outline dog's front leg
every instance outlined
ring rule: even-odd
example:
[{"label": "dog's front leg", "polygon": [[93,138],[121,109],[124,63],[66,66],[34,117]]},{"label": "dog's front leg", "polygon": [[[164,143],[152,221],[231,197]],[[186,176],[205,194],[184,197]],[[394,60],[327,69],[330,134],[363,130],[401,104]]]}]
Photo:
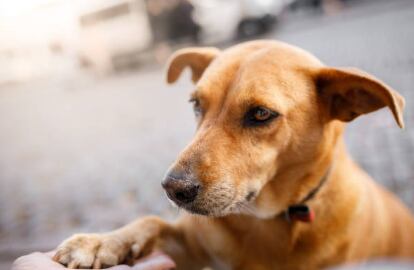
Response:
[{"label": "dog's front leg", "polygon": [[195,265],[191,260],[191,256],[186,256],[186,261],[182,261],[183,253],[189,249],[186,246],[182,230],[178,227],[170,224],[157,217],[145,217],[112,232],[100,234],[77,234],[66,240],[58,247],[54,260],[71,268],[94,268],[94,269],[111,266],[128,262],[152,250],[155,246],[166,252],[173,257],[174,260],[178,260],[180,265],[185,264],[182,268],[187,268],[186,265]]}]

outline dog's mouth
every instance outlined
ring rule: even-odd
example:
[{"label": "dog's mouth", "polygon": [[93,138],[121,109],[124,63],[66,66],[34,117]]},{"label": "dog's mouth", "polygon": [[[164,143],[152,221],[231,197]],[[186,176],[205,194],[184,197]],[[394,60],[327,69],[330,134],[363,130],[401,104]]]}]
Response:
[{"label": "dog's mouth", "polygon": [[226,200],[222,197],[214,199],[215,196],[207,196],[208,199],[203,199],[201,198],[191,203],[187,204],[177,202],[170,200],[174,205],[192,214],[205,216],[220,217],[232,214],[250,214],[253,212],[253,208],[252,203],[255,199],[257,197],[257,193],[251,191],[247,193],[247,195],[242,197],[242,199],[237,198],[237,194],[234,194]]},{"label": "dog's mouth", "polygon": [[205,216],[211,216],[211,210],[206,209],[201,207],[199,207],[192,205],[185,205],[181,206],[177,205],[179,207],[192,214],[200,215]]},{"label": "dog's mouth", "polygon": [[224,210],[232,203],[228,203],[220,207],[221,206],[209,206],[208,203],[203,203],[201,200],[199,201],[187,204],[177,202],[170,200],[172,204],[179,208],[184,210],[189,213],[197,215],[208,216],[224,216],[225,211]]}]

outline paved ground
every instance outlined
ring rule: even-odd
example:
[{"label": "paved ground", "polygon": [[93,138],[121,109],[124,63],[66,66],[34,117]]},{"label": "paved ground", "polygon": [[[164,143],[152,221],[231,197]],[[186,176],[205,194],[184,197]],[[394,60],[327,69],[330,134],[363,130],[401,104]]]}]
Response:
[{"label": "paved ground", "polygon": [[[162,69],[152,69],[103,78],[80,75],[48,79],[0,89],[0,261],[8,261],[18,254],[35,249],[46,249],[54,246],[63,238],[75,231],[98,231],[109,230],[124,224],[140,215],[151,213],[172,217],[177,213],[168,206],[159,184],[165,170],[190,138],[194,130],[193,117],[187,97],[192,85],[184,78],[175,86],[168,88],[164,83]],[[336,66],[354,66],[364,69],[381,78],[405,96],[407,103],[405,117],[407,129],[400,131],[387,110],[383,110],[358,120],[350,125],[346,137],[351,152],[364,168],[379,181],[396,191],[404,201],[414,208],[414,94],[412,90],[414,83],[414,2],[406,0],[394,1],[384,1],[378,7],[365,4],[331,17],[310,17],[300,20],[290,19],[269,37],[284,40],[310,50],[328,64]]]}]

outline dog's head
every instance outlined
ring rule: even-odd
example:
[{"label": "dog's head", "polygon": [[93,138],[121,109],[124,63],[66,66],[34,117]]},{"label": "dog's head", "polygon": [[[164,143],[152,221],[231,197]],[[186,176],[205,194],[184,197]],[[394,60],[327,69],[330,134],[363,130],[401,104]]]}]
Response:
[{"label": "dog's head", "polygon": [[191,67],[195,89],[190,99],[193,104],[198,128],[194,138],[179,156],[167,174],[163,184],[169,198],[179,206],[193,213],[216,216],[238,213],[247,213],[265,217],[283,210],[301,194],[301,186],[314,184],[300,182],[311,170],[329,159],[336,143],[342,132],[343,122],[349,122],[358,116],[388,106],[399,126],[403,128],[402,111],[405,100],[388,86],[371,76],[355,69],[339,69],[326,67],[316,58],[303,50],[283,43],[271,41],[256,41],[241,44],[223,51],[213,48],[191,48],[179,50],[171,58],[168,68],[167,80],[170,84],[176,81],[184,68]]}]

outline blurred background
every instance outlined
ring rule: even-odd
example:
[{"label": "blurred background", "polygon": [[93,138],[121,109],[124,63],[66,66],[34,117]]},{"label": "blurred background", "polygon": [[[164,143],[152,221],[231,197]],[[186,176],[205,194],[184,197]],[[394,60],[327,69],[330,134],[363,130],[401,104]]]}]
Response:
[{"label": "blurred background", "polygon": [[414,209],[414,103],[414,1],[410,0],[182,0],[15,0],[0,2],[0,269],[7,269],[17,256],[36,250],[49,250],[74,232],[107,231],[125,224],[139,216],[151,213],[174,219],[178,212],[170,206],[160,187],[160,182],[167,167],[190,139],[195,129],[192,110],[187,101],[191,88],[188,70],[176,85],[167,88],[164,78],[164,64],[169,55],[178,48],[196,45],[217,46],[223,48],[244,40],[261,38],[282,40],[309,50],[327,64],[335,66],[356,66],[379,77],[406,97],[407,105],[405,113],[406,129],[400,131],[387,109],[361,118],[349,125],[345,139],[353,156],[377,180],[398,194],[404,202]]}]

